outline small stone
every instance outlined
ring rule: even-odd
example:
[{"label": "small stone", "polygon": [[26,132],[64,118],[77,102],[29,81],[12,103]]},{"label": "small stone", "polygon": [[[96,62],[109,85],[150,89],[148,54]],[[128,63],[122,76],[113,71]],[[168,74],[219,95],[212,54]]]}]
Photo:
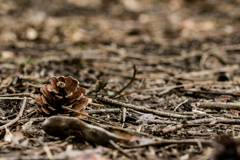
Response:
[{"label": "small stone", "polygon": [[28,28],[26,31],[26,38],[30,40],[35,40],[38,36],[38,32],[34,29],[32,28]]},{"label": "small stone", "polygon": [[1,54],[1,58],[4,59],[10,59],[14,58],[15,54],[11,51],[5,50],[6,51],[2,51]]}]

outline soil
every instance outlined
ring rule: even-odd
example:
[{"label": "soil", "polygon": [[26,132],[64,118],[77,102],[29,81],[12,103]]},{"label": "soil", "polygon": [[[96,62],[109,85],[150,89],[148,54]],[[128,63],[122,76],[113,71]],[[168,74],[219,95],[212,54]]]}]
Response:
[{"label": "soil", "polygon": [[[0,15],[0,125],[3,126],[18,116],[23,102],[23,97],[27,97],[27,102],[21,117],[14,123],[0,129],[0,159],[107,159],[126,159],[128,155],[133,159],[179,159],[183,160],[194,159],[239,159],[238,140],[240,132],[239,120],[240,72],[239,68],[240,58],[240,14],[239,10],[240,0],[205,0],[201,1],[193,0],[112,0],[36,0],[32,1],[22,0],[0,0]],[[139,132],[158,141],[167,140],[174,140],[166,144],[152,145],[147,139],[144,146],[125,148],[119,144],[122,148],[118,149],[80,141],[75,137],[61,138],[50,135],[43,130],[42,125],[43,121],[53,115],[47,115],[37,110],[34,95],[40,93],[40,87],[44,84],[49,84],[49,79],[54,76],[71,76],[79,81],[79,85],[87,90],[87,96],[90,100],[86,110],[91,117],[82,120],[93,125],[117,126],[129,131]],[[115,102],[109,102],[105,99],[113,99]],[[226,151],[228,148],[233,155]],[[162,111],[161,115],[155,111]],[[193,139],[195,143],[190,143]]]}]

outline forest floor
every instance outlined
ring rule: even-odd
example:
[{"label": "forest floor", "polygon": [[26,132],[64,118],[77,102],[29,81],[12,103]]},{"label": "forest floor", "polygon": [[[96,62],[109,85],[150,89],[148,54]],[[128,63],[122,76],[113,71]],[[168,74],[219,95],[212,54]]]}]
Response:
[{"label": "forest floor", "polygon": [[[240,92],[240,72],[239,68],[240,58],[240,14],[239,10],[240,4],[238,0],[221,1],[217,0],[165,0],[161,1],[155,0],[60,0],[36,0],[32,1],[24,0],[0,0],[0,94],[0,159],[73,159],[96,160],[119,159],[178,159],[182,160],[195,159],[201,160],[212,159],[240,159],[239,144],[238,140],[240,133],[240,106],[239,102]],[[91,133],[89,127],[98,126],[95,132],[97,136],[89,140],[86,134],[82,142],[77,134],[63,137],[56,137],[48,133],[43,127],[43,123],[50,115],[39,112],[35,107],[34,95],[40,94],[40,87],[44,84],[49,84],[49,79],[55,76],[70,76],[78,80],[81,87],[86,88],[89,103],[85,111],[90,115],[82,120],[73,119],[75,124],[82,123],[87,127],[74,133]],[[123,137],[127,141],[115,143],[111,136],[107,141],[110,145],[101,145],[101,140],[106,138],[100,136],[111,133]],[[62,132],[60,128],[56,128],[56,132]],[[20,110],[23,110],[22,116]]]}]

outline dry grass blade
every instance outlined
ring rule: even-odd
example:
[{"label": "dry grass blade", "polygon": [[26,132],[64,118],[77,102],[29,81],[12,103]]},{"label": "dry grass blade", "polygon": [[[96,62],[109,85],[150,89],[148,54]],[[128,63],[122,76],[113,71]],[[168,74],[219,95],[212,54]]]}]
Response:
[{"label": "dry grass blade", "polygon": [[119,95],[133,83],[135,79],[137,71],[138,70],[135,64],[133,66],[134,72],[132,77],[129,83],[119,91],[115,94],[111,96],[108,97],[110,98],[117,98],[118,96]]}]

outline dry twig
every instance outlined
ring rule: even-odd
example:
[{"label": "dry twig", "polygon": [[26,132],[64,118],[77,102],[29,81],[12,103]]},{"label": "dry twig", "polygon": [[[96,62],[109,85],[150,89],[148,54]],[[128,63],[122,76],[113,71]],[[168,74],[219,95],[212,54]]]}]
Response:
[{"label": "dry twig", "polygon": [[113,108],[114,109],[110,108],[111,109],[106,108],[105,109],[101,109],[91,110],[87,110],[85,111],[89,114],[96,114],[111,113],[119,113],[122,111],[120,109],[116,108],[117,109]]},{"label": "dry twig", "polygon": [[184,101],[177,105],[175,109],[173,110],[175,111],[183,104],[189,101],[188,100],[188,99]]},{"label": "dry twig", "polygon": [[197,105],[199,108],[212,109],[218,109],[216,110],[225,109],[229,109],[227,110],[231,109],[240,110],[240,103],[230,103],[214,102],[208,102],[200,103],[201,102],[197,103]]},{"label": "dry twig", "polygon": [[134,72],[132,77],[129,83],[119,91],[113,95],[108,97],[113,98],[114,98],[121,94],[121,93],[133,83],[135,79],[137,71],[137,68],[135,64],[134,63],[133,69],[134,67]]},{"label": "dry twig", "polygon": [[188,116],[184,115],[182,115],[170,112],[165,111],[161,111],[150,109],[144,107],[128,104],[114,100],[108,98],[100,97],[95,98],[99,101],[103,101],[102,102],[110,104],[115,106],[122,107],[130,108],[135,110],[140,111],[147,113],[151,113],[161,116],[171,117],[180,118],[188,118]]}]

